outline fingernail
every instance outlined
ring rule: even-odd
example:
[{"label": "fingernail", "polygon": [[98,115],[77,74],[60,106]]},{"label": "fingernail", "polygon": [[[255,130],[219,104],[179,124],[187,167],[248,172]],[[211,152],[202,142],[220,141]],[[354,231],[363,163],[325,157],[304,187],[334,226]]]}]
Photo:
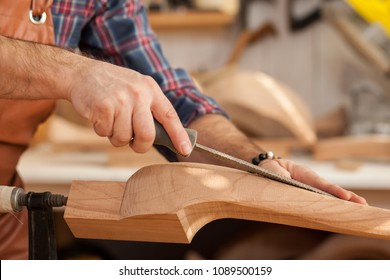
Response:
[{"label": "fingernail", "polygon": [[181,146],[180,146],[182,154],[186,156],[189,156],[191,154],[192,150],[192,144],[191,146],[190,142],[186,141],[184,142],[182,142]]}]

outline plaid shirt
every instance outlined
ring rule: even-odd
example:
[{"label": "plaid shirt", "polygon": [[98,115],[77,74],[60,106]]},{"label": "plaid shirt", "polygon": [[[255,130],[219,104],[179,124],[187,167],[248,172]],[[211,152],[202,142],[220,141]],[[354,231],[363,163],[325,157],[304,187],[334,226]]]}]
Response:
[{"label": "plaid shirt", "polygon": [[[204,114],[215,113],[226,114],[213,99],[202,94],[194,85],[188,74],[182,69],[173,69],[164,56],[159,43],[148,22],[146,10],[141,0],[53,0],[52,11],[56,40],[56,44],[60,47],[74,49],[78,48],[82,51],[115,64],[130,68],[143,74],[153,77],[175,108],[184,126],[186,126],[196,118]],[[162,151],[168,159],[175,160],[172,154],[167,155]]]}]

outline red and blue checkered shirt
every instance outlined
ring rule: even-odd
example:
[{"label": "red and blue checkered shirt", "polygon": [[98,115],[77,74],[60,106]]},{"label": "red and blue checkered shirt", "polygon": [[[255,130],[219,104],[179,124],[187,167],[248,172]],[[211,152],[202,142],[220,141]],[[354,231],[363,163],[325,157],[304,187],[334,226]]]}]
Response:
[{"label": "red and blue checkered shirt", "polygon": [[[226,114],[213,99],[203,94],[197,89],[186,71],[172,68],[164,56],[159,42],[149,24],[146,10],[141,1],[133,0],[54,0],[52,7],[53,20],[57,46],[72,49],[78,48],[82,51],[91,54],[97,58],[132,69],[146,75],[153,77],[175,108],[184,126],[186,126],[196,118],[202,115],[212,113]],[[167,155],[162,151],[170,160],[174,160],[173,154]]]}]

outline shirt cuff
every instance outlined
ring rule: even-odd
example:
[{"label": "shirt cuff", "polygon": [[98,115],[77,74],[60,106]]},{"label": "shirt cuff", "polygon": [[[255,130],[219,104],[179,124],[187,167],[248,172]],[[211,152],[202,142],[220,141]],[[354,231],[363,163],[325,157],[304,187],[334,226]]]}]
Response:
[{"label": "shirt cuff", "polygon": [[[228,115],[218,104],[214,99],[201,93],[198,89],[194,87],[188,88],[183,88],[173,91],[169,91],[165,93],[168,98],[172,103],[177,112],[180,119],[184,127],[188,127],[191,122],[200,117],[207,114],[219,114],[224,116],[229,119]],[[178,162],[177,155],[165,147],[159,146],[155,146],[158,151],[168,160],[172,162]]]}]

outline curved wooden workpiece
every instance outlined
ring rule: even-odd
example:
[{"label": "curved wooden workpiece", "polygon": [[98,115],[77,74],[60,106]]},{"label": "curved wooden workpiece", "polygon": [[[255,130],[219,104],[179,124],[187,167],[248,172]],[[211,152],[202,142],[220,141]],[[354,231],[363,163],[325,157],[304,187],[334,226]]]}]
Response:
[{"label": "curved wooden workpiece", "polygon": [[300,189],[261,177],[233,169],[205,164],[172,163],[143,167],[132,176],[127,183],[78,181],[72,183],[65,212],[65,219],[74,235],[81,238],[184,243],[189,243],[197,232],[205,225],[217,219],[230,218],[267,222],[383,239],[390,239],[390,210],[358,204]]},{"label": "curved wooden workpiece", "polygon": [[298,96],[298,95],[285,85],[266,74],[261,72],[238,71],[230,70],[221,74],[203,87],[204,92],[215,99],[227,112],[231,117],[234,124],[249,136],[254,137],[294,137],[304,144],[311,145],[315,143],[317,139],[314,127],[314,122],[309,109],[306,105]]}]

